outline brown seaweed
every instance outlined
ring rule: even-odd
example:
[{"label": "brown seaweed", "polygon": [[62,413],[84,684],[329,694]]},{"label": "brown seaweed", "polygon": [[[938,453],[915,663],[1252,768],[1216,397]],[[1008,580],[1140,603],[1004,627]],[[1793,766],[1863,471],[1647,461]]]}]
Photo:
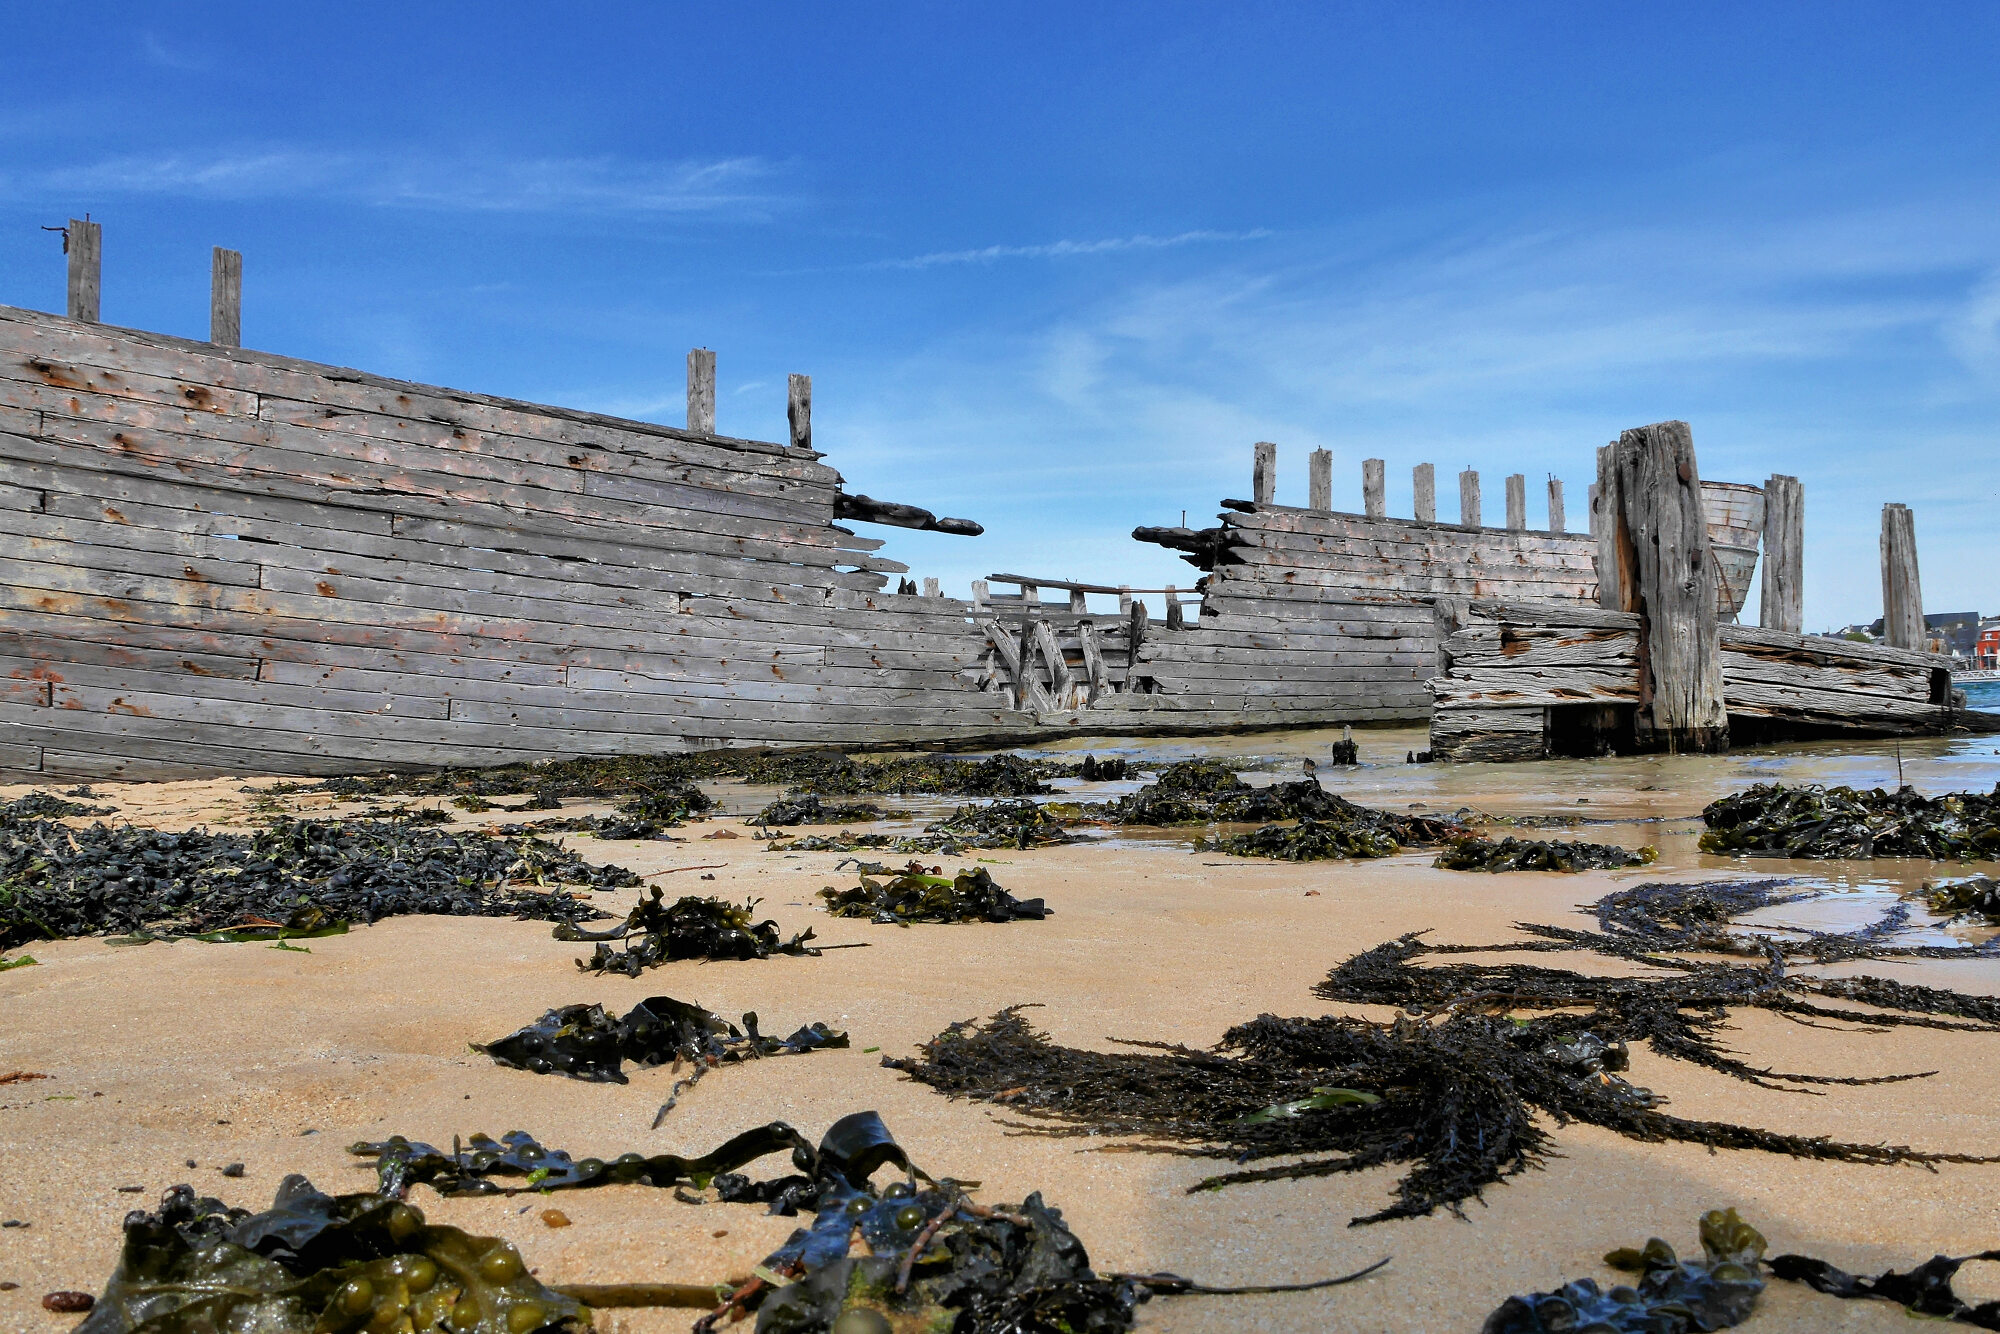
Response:
[{"label": "brown seaweed", "polygon": [[[1162,826],[1197,823],[1244,823],[1310,819],[1383,836],[1400,845],[1434,844],[1466,831],[1456,819],[1401,815],[1367,808],[1328,791],[1311,777],[1258,787],[1243,782],[1234,770],[1215,760],[1190,760],[1168,767],[1156,781],[1138,792],[1096,809],[1114,823]],[[1266,835],[1267,842],[1281,842],[1280,836]],[[1371,837],[1361,840],[1380,846],[1380,840]]]},{"label": "brown seaweed", "polygon": [[253,1214],[195,1194],[187,1185],[167,1191],[157,1212],[134,1212],[125,1218],[123,1250],[111,1280],[76,1334],[208,1334],[220,1330],[254,1330],[261,1334],[338,1334],[345,1331],[405,1329],[430,1334],[581,1334],[591,1323],[579,1302],[540,1283],[510,1243],[428,1223],[416,1208],[383,1194],[323,1195],[304,1176],[286,1176],[269,1211]]},{"label": "brown seaweed", "polygon": [[2000,1300],[1971,1305],[1958,1296],[1951,1286],[1959,1268],[1972,1261],[2000,1261],[2000,1249],[1958,1257],[1936,1256],[1907,1272],[1890,1270],[1873,1277],[1857,1277],[1816,1258],[1792,1254],[1777,1256],[1770,1263],[1774,1275],[1787,1281],[1803,1282],[1821,1293],[1844,1299],[1877,1299],[1898,1303],[1910,1316],[1955,1322],[1989,1330],[2000,1330]]},{"label": "brown seaweed", "polygon": [[580,970],[637,977],[647,968],[680,959],[728,960],[766,959],[775,954],[810,956],[819,953],[807,943],[815,937],[811,928],[784,941],[774,920],[755,920],[756,899],[740,905],[711,897],[683,896],[667,904],[662,888],[655,886],[637,902],[622,925],[602,932],[586,931],[567,923],[558,926],[553,934],[560,940],[598,942],[592,958],[576,960]]},{"label": "brown seaweed", "polygon": [[1509,836],[1496,841],[1474,836],[1452,839],[1432,863],[1442,869],[1489,872],[1538,871],[1578,872],[1588,869],[1622,868],[1651,864],[1657,857],[1656,849],[1644,846],[1635,852],[1619,846],[1575,841],[1525,839]]},{"label": "brown seaweed", "polygon": [[306,929],[301,921],[365,923],[405,913],[520,917],[569,922],[604,915],[561,888],[607,889],[639,883],[625,868],[595,865],[550,842],[430,829],[401,821],[276,819],[250,835],[196,830],[178,833],[102,823],[78,827],[38,818],[0,816],[0,949],[36,939],[108,933],[199,937],[243,927]]},{"label": "brown seaweed", "polygon": [[1569,1282],[1553,1291],[1511,1296],[1483,1324],[1481,1334],[1572,1334],[1579,1331],[1640,1331],[1644,1334],[1687,1334],[1733,1327],[1748,1319],[1766,1285],[1759,1270],[1767,1241],[1732,1209],[1704,1213],[1699,1224],[1703,1259],[1682,1261],[1663,1239],[1653,1238],[1642,1248],[1622,1248],[1604,1257],[1608,1266],[1640,1275],[1635,1285],[1614,1285],[1606,1292],[1590,1277]]},{"label": "brown seaweed", "polygon": [[1027,798],[998,799],[984,805],[962,805],[942,819],[925,827],[927,834],[947,836],[970,847],[988,848],[1009,847],[1023,849],[1074,842],[1065,825],[1081,818],[1081,807],[1071,803],[1039,803]]},{"label": "brown seaweed", "polygon": [[721,1064],[849,1046],[847,1035],[821,1023],[811,1023],[782,1038],[761,1034],[756,1013],[744,1013],[741,1029],[701,1006],[658,995],[642,1001],[621,1018],[613,1018],[599,1005],[570,1005],[551,1010],[533,1024],[490,1043],[473,1045],[500,1064],[539,1073],[552,1073],[595,1082],[627,1083],[622,1064],[627,1061],[642,1067],[689,1064],[693,1072],[689,1082]]},{"label": "brown seaweed", "polygon": [[1847,786],[1760,784],[1710,804],[1701,814],[1709,829],[1700,839],[1701,850],[1713,853],[1819,859],[1831,858],[1916,857],[1940,861],[2000,858],[2000,786],[1992,793],[1952,793],[1929,798],[1906,786],[1893,793],[1881,788],[1861,792]]},{"label": "brown seaweed", "polygon": [[[1138,1042],[1139,1051],[1107,1053],[1056,1046],[1011,1008],[982,1023],[957,1023],[921,1048],[918,1058],[885,1061],[947,1094],[997,1101],[1049,1134],[1137,1136],[1143,1149],[1233,1160],[1238,1169],[1207,1177],[1196,1188],[1407,1165],[1393,1203],[1355,1223],[1458,1209],[1489,1185],[1541,1163],[1551,1141],[1537,1111],[1557,1125],[1583,1121],[1641,1141],[1678,1141],[1867,1164],[1995,1161],[1983,1156],[1792,1134],[1668,1114],[1654,1094],[1621,1078],[1628,1043],[1778,1092],[1923,1078],[1932,1071],[1867,1077],[1779,1071],[1751,1064],[1720,1042],[1732,1008],[1758,1007],[1804,1022],[1881,1029],[1902,1025],[2000,1034],[2000,1001],[1870,977],[1818,978],[1790,971],[1784,942],[1761,940],[1755,963],[1692,960],[1650,953],[1651,942],[1689,943],[1693,908],[1656,888],[1647,896],[1621,891],[1599,905],[1607,933],[1525,925],[1530,941],[1480,946],[1430,946],[1412,934],[1356,955],[1334,969],[1315,991],[1326,1001],[1403,1009],[1393,1024],[1339,1016],[1287,1019],[1266,1015],[1230,1029],[1212,1052]],[[1439,962],[1453,953],[1582,950],[1646,964],[1638,976],[1600,976],[1529,964]],[[1856,936],[1841,957],[1904,953]],[[1826,953],[1839,938],[1816,935],[1800,948]],[[1335,1089],[1374,1094],[1376,1102],[1328,1097]]]},{"label": "brown seaweed", "polygon": [[815,793],[806,793],[779,799],[767,805],[750,822],[762,826],[781,826],[818,825],[873,821],[882,817],[883,811],[870,803],[825,805]]},{"label": "brown seaweed", "polygon": [[1931,910],[1954,920],[1966,917],[1979,917],[1990,923],[2000,923],[2000,882],[1989,876],[1982,875],[1963,878],[1929,881],[1923,885],[1923,899]]},{"label": "brown seaweed", "polygon": [[832,916],[865,917],[875,922],[905,925],[914,922],[958,923],[979,921],[1001,922],[1044,919],[1050,912],[1042,899],[1018,900],[993,881],[989,871],[983,866],[945,878],[938,867],[926,868],[914,861],[885,881],[878,881],[863,872],[856,887],[845,889],[823,888],[819,893]]}]

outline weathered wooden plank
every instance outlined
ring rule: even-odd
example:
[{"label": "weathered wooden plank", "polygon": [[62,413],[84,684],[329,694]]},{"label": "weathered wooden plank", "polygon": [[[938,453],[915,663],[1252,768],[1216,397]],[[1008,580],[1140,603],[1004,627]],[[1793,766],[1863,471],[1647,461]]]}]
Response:
[{"label": "weathered wooden plank", "polygon": [[1435,487],[1435,469],[1432,463],[1420,463],[1413,468],[1414,517],[1417,522],[1429,524],[1436,522]]},{"label": "weathered wooden plank", "polygon": [[1924,648],[1929,639],[1923,613],[1913,514],[1907,505],[1890,502],[1883,507],[1880,545],[1883,601],[1884,639],[1892,647],[1916,650]]},{"label": "weathered wooden plank", "polygon": [[1513,531],[1523,531],[1527,529],[1525,490],[1525,476],[1521,474],[1510,474],[1505,480],[1506,528]]},{"label": "weathered wooden plank", "polygon": [[1332,506],[1332,456],[1329,450],[1322,448],[1311,451],[1308,457],[1309,470],[1309,508],[1317,510],[1330,510]]},{"label": "weathered wooden plank", "polygon": [[234,347],[241,345],[242,256],[240,252],[218,246],[213,248],[211,280],[211,319],[210,342],[219,346]]},{"label": "weathered wooden plank", "polygon": [[1882,643],[1860,643],[1832,637],[1796,634],[1759,627],[1727,625],[1719,627],[1719,640],[1724,651],[1762,649],[1805,655],[1812,661],[1849,662],[1859,665],[1889,664],[1922,670],[1950,669],[1953,663],[1949,657],[1913,650],[1898,649]]},{"label": "weathered wooden plank", "polygon": [[704,436],[714,436],[716,427],[716,354],[710,349],[698,348],[689,351],[687,359],[687,428],[692,433]]},{"label": "weathered wooden plank", "polygon": [[1460,512],[1460,524],[1469,528],[1482,527],[1481,512],[1480,480],[1477,470],[1466,469],[1459,474]]},{"label": "weathered wooden plank", "polygon": [[1276,446],[1275,442],[1262,441],[1255,443],[1253,461],[1253,497],[1258,504],[1271,504],[1275,498]]},{"label": "weathered wooden plank", "polygon": [[174,380],[133,371],[98,368],[59,359],[53,355],[30,355],[0,360],[0,402],[41,410],[60,411],[67,407],[81,411],[81,394],[100,400],[129,400],[172,407],[189,412],[255,417],[257,396],[192,381]]},{"label": "weathered wooden plank", "polygon": [[1773,474],[1765,484],[1764,562],[1760,595],[1760,626],[1782,632],[1799,633],[1802,627],[1803,494],[1798,478]]},{"label": "weathered wooden plank", "polygon": [[1591,703],[1637,703],[1639,696],[1639,676],[1635,666],[1605,667],[1568,666],[1522,667],[1488,671],[1463,671],[1455,662],[1450,675],[1431,678],[1427,686],[1440,713],[1470,708],[1519,708]]},{"label": "weathered wooden plank", "polygon": [[1559,478],[1552,475],[1548,478],[1548,531],[1552,534],[1563,534],[1566,530],[1566,518],[1563,483]]},{"label": "weathered wooden plank", "polygon": [[1547,753],[1545,712],[1538,708],[1511,709],[1467,709],[1439,710],[1431,720],[1431,748],[1434,759],[1453,762],[1514,761],[1545,758]]},{"label": "weathered wooden plank", "polygon": [[1378,458],[1363,460],[1363,488],[1364,514],[1371,519],[1380,519],[1386,516],[1385,477],[1385,461]]},{"label": "weathered wooden plank", "polygon": [[812,446],[811,403],[812,384],[810,375],[792,373],[788,377],[787,420],[790,447],[800,450],[810,450]]},{"label": "weathered wooden plank", "polygon": [[70,318],[95,323],[100,319],[101,297],[101,224],[87,220],[69,219],[64,235],[65,249],[68,257],[67,276],[67,308]]}]

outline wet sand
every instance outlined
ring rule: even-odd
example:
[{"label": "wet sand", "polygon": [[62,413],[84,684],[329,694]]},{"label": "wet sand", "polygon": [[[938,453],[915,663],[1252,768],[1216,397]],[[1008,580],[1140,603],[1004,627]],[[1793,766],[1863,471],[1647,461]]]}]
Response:
[{"label": "wet sand", "polygon": [[[1189,852],[1187,833],[979,856],[1015,894],[1049,900],[1046,922],[902,928],[826,917],[811,905],[841,855],[769,853],[729,817],[676,830],[685,843],[572,841],[587,856],[650,872],[708,862],[725,867],[664,878],[671,890],[757,897],[787,933],[810,926],[828,943],[867,942],[814,959],[670,964],[636,980],[583,975],[544,923],[407,917],[308,943],[311,953],[193,942],[120,948],[89,939],[33,946],[39,966],[0,973],[0,1069],[45,1072],[50,1079],[0,1086],[0,1216],[33,1224],[0,1232],[0,1328],[55,1332],[75,1322],[40,1310],[44,1291],[101,1288],[117,1257],[120,1218],[178,1181],[254,1209],[294,1170],[330,1191],[368,1188],[345,1145],[398,1132],[427,1140],[521,1128],[577,1155],[702,1150],[740,1129],[781,1117],[814,1137],[840,1114],[874,1107],[927,1171],[982,1179],[979,1198],[998,1203],[1037,1189],[1062,1210],[1101,1269],[1177,1271],[1216,1284],[1309,1280],[1395,1257],[1372,1278],[1321,1294],[1158,1300],[1141,1310],[1147,1330],[1472,1331],[1505,1295],[1606,1272],[1600,1254],[1655,1234],[1692,1251],[1699,1212],[1733,1204],[1782,1251],[1801,1250],[1862,1272],[2000,1244],[2000,1167],[1878,1168],[1634,1142],[1588,1126],[1556,1129],[1557,1158],[1490,1191],[1466,1213],[1348,1228],[1387,1199],[1398,1169],[1186,1195],[1214,1161],[1092,1150],[1091,1141],[1018,1135],[993,1109],[949,1100],[880,1066],[951,1023],[1022,1002],[1059,1042],[1098,1047],[1119,1036],[1206,1045],[1256,1013],[1322,1014],[1310,987],[1345,956],[1413,929],[1453,943],[1507,940],[1516,921],[1583,924],[1576,906],[1636,880],[1791,872],[1837,888],[1859,915],[1937,869],[1920,864],[1771,864],[1708,858],[1693,848],[1693,817],[1713,795],[1768,777],[1894,783],[1894,757],[1878,748],[1792,748],[1722,757],[1453,767],[1397,764],[1421,733],[1361,731],[1365,769],[1320,771],[1327,786],[1373,806],[1518,813],[1580,810],[1611,821],[1552,834],[1661,848],[1658,866],[1615,873],[1477,875],[1432,870],[1426,853],[1367,863],[1270,864]],[[1859,1075],[1939,1069],[1921,1084],[1774,1093],[1635,1050],[1631,1079],[1668,1096],[1673,1112],[1865,1141],[2000,1154],[2000,1037],[1910,1030],[1879,1034],[1809,1029],[1757,1011],[1737,1017],[1734,1046],[1775,1068]],[[431,1218],[511,1238],[548,1282],[707,1281],[745,1272],[798,1224],[748,1205],[691,1207],[643,1186],[447,1202],[419,1186],[411,1197]],[[770,1032],[821,1019],[850,1032],[854,1048],[716,1071],[655,1130],[649,1128],[673,1076],[640,1070],[626,1086],[587,1084],[499,1068],[466,1045],[503,1035],[557,1004],[596,1001],[619,1010],[656,993],[697,1001],[728,1016],[755,1009]],[[122,818],[169,827],[247,819],[253,798],[226,782],[96,788]],[[1902,1311],[1773,1284],[1749,1330],[1905,1330]],[[1908,777],[1924,791],[1991,786],[2000,768],[1989,742],[1905,744]],[[1300,754],[1326,754],[1323,733],[1124,747],[1131,755],[1225,754],[1290,775]],[[2000,962],[1869,964],[1864,971],[2000,995]],[[600,1313],[603,1330],[685,1330],[691,1312]],[[769,791],[716,784],[732,817],[756,809]],[[1974,1300],[2000,1295],[2000,1275],[1968,1267],[1960,1288]],[[538,1217],[552,1203],[575,1225],[551,1230]],[[521,816],[461,816],[462,827]],[[598,898],[622,911],[630,890]]]}]

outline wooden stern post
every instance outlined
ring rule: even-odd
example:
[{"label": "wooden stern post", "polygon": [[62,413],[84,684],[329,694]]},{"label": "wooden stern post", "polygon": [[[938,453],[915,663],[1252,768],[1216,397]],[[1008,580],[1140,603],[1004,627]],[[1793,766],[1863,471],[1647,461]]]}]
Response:
[{"label": "wooden stern post", "polygon": [[1414,518],[1419,522],[1436,523],[1435,485],[1435,469],[1432,463],[1420,463],[1413,468]]},{"label": "wooden stern post", "polygon": [[1881,540],[1884,640],[1893,647],[1922,651],[1928,638],[1922,605],[1913,513],[1906,504],[1890,503],[1883,507]]},{"label": "wooden stern post", "polygon": [[696,434],[713,436],[716,428],[716,354],[712,349],[697,348],[689,351],[687,362],[687,429]]},{"label": "wooden stern post", "polygon": [[218,346],[240,347],[242,342],[241,324],[242,256],[240,252],[218,246],[212,249],[211,322],[210,342]]},{"label": "wooden stern post", "polygon": [[67,313],[71,319],[99,323],[101,299],[101,224],[87,220],[70,219],[65,234],[68,259],[67,282]]},{"label": "wooden stern post", "polygon": [[1772,475],[1765,485],[1766,505],[1764,535],[1765,552],[1760,595],[1760,625],[1764,628],[1799,634],[1802,630],[1802,574],[1803,496],[1799,479],[1785,475]]}]

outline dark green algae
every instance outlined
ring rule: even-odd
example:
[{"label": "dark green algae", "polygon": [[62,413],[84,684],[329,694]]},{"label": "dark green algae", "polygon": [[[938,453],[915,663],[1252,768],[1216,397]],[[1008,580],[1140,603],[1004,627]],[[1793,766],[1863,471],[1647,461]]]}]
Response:
[{"label": "dark green algae", "polygon": [[1710,853],[1812,859],[1864,859],[1878,857],[1911,857],[1935,860],[1987,860],[2000,858],[2000,785],[1991,793],[1961,792],[1928,798],[1912,788],[1859,790],[1849,787],[1766,783],[1709,803],[1700,816],[1709,829],[1700,838],[1700,849]]},{"label": "dark green algae", "polygon": [[682,959],[725,960],[765,959],[775,955],[812,956],[819,952],[808,944],[815,936],[811,929],[784,940],[775,921],[755,918],[756,899],[737,904],[711,897],[688,895],[667,902],[663,889],[655,885],[642,895],[621,925],[602,931],[588,931],[568,921],[558,925],[553,933],[558,940],[596,942],[592,957],[576,960],[580,970],[637,977],[647,968]]},{"label": "dark green algae", "polygon": [[862,872],[857,886],[843,889],[824,888],[818,893],[832,916],[860,917],[884,924],[990,922],[999,923],[1047,918],[1049,910],[1042,899],[1019,900],[996,883],[983,865],[945,877],[939,867],[926,868],[914,861],[897,872],[878,867]]}]

